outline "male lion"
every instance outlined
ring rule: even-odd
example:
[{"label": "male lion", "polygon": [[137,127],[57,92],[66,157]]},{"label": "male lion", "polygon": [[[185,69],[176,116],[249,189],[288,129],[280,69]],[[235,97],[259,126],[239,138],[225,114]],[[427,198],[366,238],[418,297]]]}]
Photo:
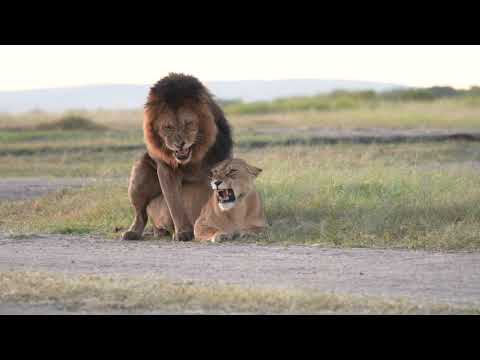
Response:
[{"label": "male lion", "polygon": [[165,233],[174,229],[173,240],[188,241],[193,238],[193,221],[188,216],[182,200],[182,192],[186,191],[196,194],[201,194],[209,191],[208,175],[211,168],[217,163],[230,157],[232,145],[231,130],[222,110],[215,102],[209,92],[199,80],[192,76],[172,73],[156,83],[150,90],[144,113],[143,129],[147,152],[132,167],[128,191],[129,199],[135,210],[135,218],[128,231],[121,237],[126,240],[135,240],[141,238],[148,219],[147,208],[152,199],[157,198],[157,206],[163,210],[163,223],[156,223],[156,232]]}]

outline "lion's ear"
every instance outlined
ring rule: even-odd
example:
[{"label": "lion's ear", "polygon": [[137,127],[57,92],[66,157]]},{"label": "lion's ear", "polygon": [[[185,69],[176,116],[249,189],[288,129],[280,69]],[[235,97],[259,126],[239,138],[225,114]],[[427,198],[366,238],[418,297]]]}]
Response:
[{"label": "lion's ear", "polygon": [[260,174],[263,170],[257,167],[247,164],[247,171],[252,175],[256,177]]}]

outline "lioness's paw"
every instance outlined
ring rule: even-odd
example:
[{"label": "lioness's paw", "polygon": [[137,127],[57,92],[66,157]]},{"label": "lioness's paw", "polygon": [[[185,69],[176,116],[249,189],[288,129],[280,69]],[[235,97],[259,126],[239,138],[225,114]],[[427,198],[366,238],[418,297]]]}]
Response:
[{"label": "lioness's paw", "polygon": [[249,240],[253,239],[258,238],[260,234],[249,232],[245,233],[243,233],[239,234],[239,238],[242,240]]},{"label": "lioness's paw", "polygon": [[218,234],[214,236],[211,240],[211,242],[215,242],[217,243],[231,240],[235,238],[235,234],[229,234],[221,233],[223,234]]},{"label": "lioness's paw", "polygon": [[194,235],[193,231],[189,231],[185,232],[176,232],[173,236],[173,240],[176,241],[189,241],[193,240],[194,236]]},{"label": "lioness's paw", "polygon": [[128,231],[122,234],[122,240],[140,240],[141,238],[141,234],[138,233],[133,231]]}]

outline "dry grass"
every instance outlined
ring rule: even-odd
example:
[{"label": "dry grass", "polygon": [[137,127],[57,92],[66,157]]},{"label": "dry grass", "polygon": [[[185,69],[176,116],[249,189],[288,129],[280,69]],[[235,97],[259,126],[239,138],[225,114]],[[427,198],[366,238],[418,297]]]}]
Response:
[{"label": "dry grass", "polygon": [[[266,148],[261,151],[241,150],[237,155],[264,169],[256,184],[264,197],[267,216],[272,226],[260,242],[311,244],[342,247],[375,247],[443,250],[480,249],[480,166],[476,157],[480,152],[480,144],[472,143],[426,144],[296,146],[287,148]],[[80,175],[104,178],[94,186],[49,194],[41,198],[16,202],[4,202],[0,204],[0,230],[22,233],[94,233],[109,237],[119,237],[115,229],[126,229],[134,216],[127,196],[127,175],[134,157],[126,159],[117,154],[105,160],[108,153],[82,158],[66,157],[65,165],[52,164],[52,171],[70,175],[83,171]],[[105,179],[104,174],[119,175],[117,179]]]},{"label": "dry grass", "polygon": [[[465,99],[444,99],[431,102],[382,102],[372,105],[366,104],[358,108],[320,111],[316,110],[285,113],[241,115],[228,113],[228,106],[226,109],[227,117],[235,128],[270,127],[316,127],[339,128],[461,128],[478,128],[480,116],[480,107],[477,101],[470,102]],[[141,130],[141,124],[143,119],[142,108],[136,110],[128,110],[116,111],[108,110],[86,111],[79,110],[58,114],[39,112],[0,116],[0,129],[35,126],[40,123],[48,124],[66,116],[81,116],[112,129],[123,130]]]},{"label": "dry grass", "polygon": [[34,272],[0,272],[0,301],[4,303],[39,304],[53,304],[64,307],[69,310],[99,311],[122,310],[134,312],[157,311],[173,313],[183,313],[188,312],[213,314],[238,313],[261,314],[300,314],[345,313],[370,314],[480,314],[480,309],[459,307],[439,304],[413,304],[401,299],[388,299],[376,297],[360,297],[332,294],[324,294],[311,291],[244,288],[236,286],[195,284],[191,282],[170,282],[153,275],[147,275],[140,277],[102,276],[84,275],[75,277],[57,274]]}]

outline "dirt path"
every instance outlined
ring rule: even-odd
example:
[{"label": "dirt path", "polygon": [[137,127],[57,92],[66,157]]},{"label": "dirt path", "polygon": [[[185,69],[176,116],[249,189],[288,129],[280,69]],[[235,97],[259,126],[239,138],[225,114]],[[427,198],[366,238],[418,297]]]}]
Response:
[{"label": "dirt path", "polygon": [[286,247],[228,243],[220,244],[179,243],[166,240],[127,242],[90,237],[62,236],[37,236],[26,238],[14,238],[0,234],[0,271],[22,270],[27,271],[48,271],[72,274],[124,274],[131,275],[153,273],[174,280],[189,280],[205,283],[226,283],[258,287],[280,288],[285,287],[316,289],[321,291],[363,295],[376,295],[390,297],[402,297],[421,302],[466,305],[480,304],[480,253],[438,253],[418,251],[363,249],[331,249],[306,246],[292,246]]}]

